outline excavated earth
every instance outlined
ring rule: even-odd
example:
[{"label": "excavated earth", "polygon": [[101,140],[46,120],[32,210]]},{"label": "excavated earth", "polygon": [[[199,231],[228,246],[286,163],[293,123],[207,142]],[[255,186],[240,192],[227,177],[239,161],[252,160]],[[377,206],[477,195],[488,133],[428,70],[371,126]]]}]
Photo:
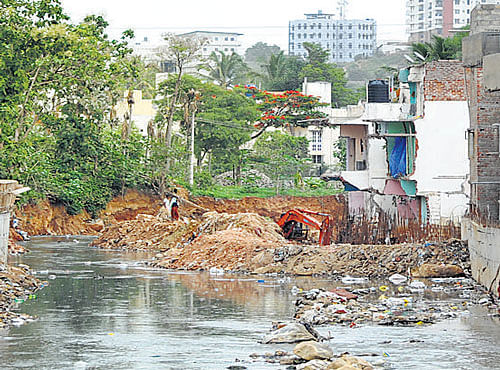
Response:
[{"label": "excavated earth", "polygon": [[[424,276],[457,276],[469,271],[467,247],[461,241],[422,244],[418,243],[389,245],[333,245],[326,247],[311,243],[293,243],[283,238],[276,223],[281,214],[292,208],[301,208],[327,213],[332,216],[333,240],[336,240],[345,214],[346,205],[344,196],[304,197],[283,197],[263,198],[249,197],[238,200],[225,200],[208,197],[191,198],[191,202],[181,202],[181,220],[176,222],[169,221],[159,197],[129,190],[124,196],[115,198],[102,213],[99,220],[93,220],[85,213],[75,216],[68,215],[62,206],[52,206],[47,202],[26,206],[16,211],[16,216],[20,219],[21,227],[31,235],[50,234],[72,234],[99,235],[92,245],[101,248],[128,250],[150,250],[156,254],[153,264],[159,267],[176,269],[203,270],[214,269],[255,273],[283,273],[299,275],[330,274],[349,274],[355,276],[386,276],[393,273],[407,274],[411,270],[414,274]],[[317,241],[317,233],[312,232],[312,239]],[[183,199],[189,196],[182,191],[180,195]]]}]

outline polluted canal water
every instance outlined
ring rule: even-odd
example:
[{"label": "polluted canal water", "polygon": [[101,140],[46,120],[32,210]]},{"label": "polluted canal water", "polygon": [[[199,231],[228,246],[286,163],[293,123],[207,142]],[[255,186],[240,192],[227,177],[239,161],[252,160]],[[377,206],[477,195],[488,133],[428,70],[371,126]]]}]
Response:
[{"label": "polluted canal water", "polygon": [[[295,312],[293,287],[329,289],[345,285],[339,280],[320,278],[292,278],[176,272],[148,268],[141,261],[148,257],[144,254],[103,251],[88,246],[92,239],[80,237],[58,238],[36,237],[26,245],[32,251],[23,257],[11,257],[10,264],[28,263],[39,279],[48,281],[49,285],[36,293],[36,297],[19,305],[15,310],[38,317],[37,321],[0,331],[0,361],[2,369],[28,368],[39,369],[226,369],[278,369],[287,367],[265,362],[263,358],[249,355],[271,353],[279,350],[292,351],[294,344],[260,344],[259,340],[270,331],[272,322],[291,320]],[[471,305],[457,317],[416,327],[379,326],[375,324],[322,326],[315,328],[323,335],[332,337],[328,343],[336,355],[345,352],[362,357],[381,368],[392,369],[495,369],[500,367],[500,322],[497,315],[479,305]],[[452,305],[463,299],[458,296],[447,297]]]}]

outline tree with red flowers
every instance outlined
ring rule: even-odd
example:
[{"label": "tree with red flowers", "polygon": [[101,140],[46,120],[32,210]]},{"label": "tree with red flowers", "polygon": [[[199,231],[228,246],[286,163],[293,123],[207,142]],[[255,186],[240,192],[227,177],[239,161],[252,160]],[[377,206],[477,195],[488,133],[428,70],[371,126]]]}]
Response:
[{"label": "tree with red flowers", "polygon": [[267,128],[271,127],[282,128],[307,127],[311,125],[325,126],[329,123],[328,118],[326,113],[318,109],[329,104],[320,103],[319,98],[311,95],[305,95],[298,91],[270,92],[260,90],[253,86],[247,86],[243,87],[235,87],[240,91],[258,103],[258,109],[261,114],[260,119],[253,125],[260,130],[252,135],[252,139],[257,137],[264,133]]}]

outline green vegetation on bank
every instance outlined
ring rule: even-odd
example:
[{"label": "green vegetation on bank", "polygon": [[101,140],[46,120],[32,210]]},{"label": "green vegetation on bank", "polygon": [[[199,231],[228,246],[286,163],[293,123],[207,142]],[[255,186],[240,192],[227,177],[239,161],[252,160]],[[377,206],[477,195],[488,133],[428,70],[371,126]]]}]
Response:
[{"label": "green vegetation on bank", "polygon": [[[111,198],[133,187],[161,194],[173,184],[185,184],[189,176],[192,116],[196,122],[194,137],[194,193],[234,197],[258,194],[269,196],[276,194],[317,195],[330,193],[334,190],[312,184],[308,177],[319,170],[307,155],[308,139],[293,136],[295,128],[314,124],[321,126],[326,124],[319,99],[296,92],[306,75],[310,81],[327,80],[333,83],[334,104],[341,105],[357,101],[356,93],[347,88],[344,70],[326,62],[328,53],[315,45],[308,45],[308,58],[289,58],[280,53],[269,53],[262,70],[254,71],[239,57],[218,53],[211,56],[209,65],[200,65],[210,75],[202,80],[185,74],[185,70],[195,59],[204,42],[172,35],[165,35],[166,46],[162,53],[166,60],[175,61],[176,71],[157,87],[154,82],[160,65],[148,64],[132,54],[127,44],[134,36],[131,30],[125,31],[118,41],[107,36],[107,24],[103,17],[90,15],[79,23],[73,23],[65,13],[59,0],[4,0],[0,6],[0,178],[14,179],[33,189],[23,195],[22,202],[33,202],[43,198],[64,205],[71,215],[86,210],[95,218]],[[158,115],[148,124],[147,133],[139,133],[128,116],[116,112],[117,104],[125,99],[132,108],[132,90],[141,89],[145,97],[154,98]],[[272,186],[264,187],[241,175],[251,170],[263,174],[272,181]],[[215,181],[216,176],[230,171],[234,186],[223,188]],[[273,94],[246,84],[258,82],[267,87],[285,90],[279,94]],[[272,127],[279,131],[268,134],[265,129]],[[180,130],[174,130],[174,123],[179,125]]]},{"label": "green vegetation on bank", "polygon": [[339,193],[342,191],[337,189],[328,187],[307,188],[303,189],[297,188],[289,188],[280,190],[279,194],[276,194],[276,188],[264,188],[248,186],[223,186],[217,185],[206,190],[193,188],[192,193],[195,196],[208,196],[223,199],[240,199],[246,197],[259,197],[263,198],[277,196],[275,195],[286,196],[293,196],[308,197],[334,195]]}]

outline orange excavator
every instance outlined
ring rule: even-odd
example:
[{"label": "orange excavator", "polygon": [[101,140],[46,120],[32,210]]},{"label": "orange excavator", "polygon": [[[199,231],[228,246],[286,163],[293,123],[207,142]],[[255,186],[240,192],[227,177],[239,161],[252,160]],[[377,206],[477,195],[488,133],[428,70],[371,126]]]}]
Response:
[{"label": "orange excavator", "polygon": [[[327,214],[301,209],[292,209],[283,214],[277,222],[281,228],[286,239],[290,239],[303,240],[307,238],[308,231],[308,227],[314,228],[320,230],[319,241],[319,245],[330,245],[331,242],[332,232],[330,216]],[[321,222],[311,216],[319,216],[323,218]]]}]

